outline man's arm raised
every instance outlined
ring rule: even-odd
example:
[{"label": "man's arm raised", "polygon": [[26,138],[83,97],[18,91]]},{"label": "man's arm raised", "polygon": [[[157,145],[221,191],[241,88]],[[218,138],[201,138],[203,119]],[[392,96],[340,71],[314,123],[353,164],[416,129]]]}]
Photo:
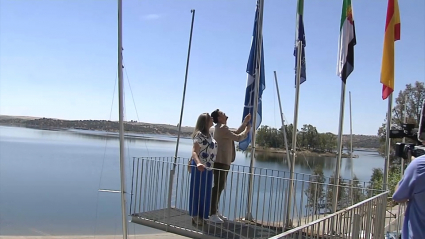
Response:
[{"label": "man's arm raised", "polygon": [[227,127],[229,126],[224,125],[219,129],[222,131],[224,139],[225,138],[229,138],[234,141],[239,142],[246,138],[250,130],[250,125],[246,126],[244,130],[240,133],[238,133],[238,134],[232,131]]},{"label": "man's arm raised", "polygon": [[231,131],[234,132],[235,134],[239,134],[243,132],[251,119],[251,114],[249,113],[244,119],[243,123],[241,125],[236,131]]}]

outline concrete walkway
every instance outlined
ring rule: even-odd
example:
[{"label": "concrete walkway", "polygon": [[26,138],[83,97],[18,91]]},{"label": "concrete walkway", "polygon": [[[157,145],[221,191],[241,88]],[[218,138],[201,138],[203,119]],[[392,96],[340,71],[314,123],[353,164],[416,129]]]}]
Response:
[{"label": "concrete walkway", "polygon": [[[77,236],[65,235],[63,236],[0,236],[0,239],[121,239],[122,235],[96,235]],[[129,235],[128,238],[129,239],[172,239],[170,238],[177,239],[185,239],[189,237],[185,237],[178,235],[170,233],[160,233],[158,234],[151,234],[133,235]]]}]

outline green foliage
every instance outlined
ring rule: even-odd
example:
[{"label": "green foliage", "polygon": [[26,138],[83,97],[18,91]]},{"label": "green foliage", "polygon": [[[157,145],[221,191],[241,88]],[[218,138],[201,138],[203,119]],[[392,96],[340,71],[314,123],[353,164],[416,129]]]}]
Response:
[{"label": "green foliage", "polygon": [[[338,210],[349,206],[353,204],[352,203],[350,196],[351,192],[351,180],[343,180],[341,176],[339,176],[338,184],[338,197],[337,195],[338,202],[337,206]],[[331,205],[332,207],[332,203],[334,191],[334,185],[336,185],[335,174],[333,174],[329,180],[330,186],[328,186],[327,194],[326,197],[328,208],[328,210],[332,210]]]},{"label": "green foliage", "polygon": [[315,211],[314,212],[316,215],[318,212],[318,207],[315,205],[321,204],[323,203],[325,195],[324,190],[325,176],[324,178],[323,168],[320,166],[316,166],[313,171],[313,175],[311,175],[309,180],[310,182],[307,189],[304,192],[307,198],[307,203],[306,207],[310,208]]},{"label": "green foliage", "polygon": [[[329,178],[324,178],[323,168],[320,166],[316,166],[313,171],[313,173],[310,177],[308,186],[304,193],[307,199],[306,209],[314,210],[313,213],[317,214],[319,208],[326,209],[331,212],[335,181],[335,175]],[[338,203],[337,210],[353,205],[365,199],[367,191],[363,190],[364,189],[355,175],[352,180],[343,180],[340,176],[339,181],[338,193],[337,200],[338,198]]]},{"label": "green foliage", "polygon": [[[371,196],[381,193],[373,190],[383,190],[383,170],[379,168],[373,168],[373,172],[371,176],[369,188],[370,189],[370,194]],[[391,196],[394,194],[395,188],[398,183],[401,180],[401,176],[400,171],[401,173],[400,167],[395,167],[389,172],[388,179],[388,184],[389,196]]]},{"label": "green foliage", "polygon": [[[329,132],[323,133],[319,133],[314,125],[306,124],[297,132],[297,150],[303,149],[320,152],[334,152],[337,147],[337,136],[334,134]],[[269,148],[285,148],[283,137],[283,126],[279,129],[273,128],[263,124],[256,132],[256,142],[258,146]],[[378,148],[380,144],[378,136],[359,135],[353,135],[353,148]],[[290,150],[292,146],[293,124],[285,125],[287,135],[288,147]],[[350,135],[343,135],[343,147],[350,148]]]},{"label": "green foliage", "polygon": [[[395,105],[392,110],[391,125],[394,126],[399,126],[403,123],[405,118],[407,123],[415,124],[415,127],[417,127],[419,123],[420,116],[420,112],[423,100],[425,99],[425,83],[423,82],[416,81],[414,85],[408,83],[403,91],[400,91],[395,101]],[[380,154],[384,156],[385,152],[386,130],[386,117],[384,122],[378,130],[377,134],[380,138],[381,145],[379,150]],[[392,139],[391,141],[390,156],[391,164],[400,164],[399,160],[394,157],[394,148],[395,144],[402,141],[402,139]],[[415,142],[411,140],[406,138],[406,142],[411,143]]]},{"label": "green foliage", "polygon": [[[337,141],[335,135],[331,133],[319,133],[315,127],[309,124],[305,124],[297,133],[297,143],[298,147],[310,150],[317,151],[324,151],[333,152],[336,148]],[[264,125],[259,128],[256,132],[256,141],[258,145],[263,147],[280,148],[285,148],[283,137],[283,126],[279,129],[274,128]],[[292,145],[293,127],[292,123],[289,125],[284,125],[287,133],[288,148],[291,149]]]},{"label": "green foliage", "polygon": [[[417,81],[413,84],[407,84],[404,90],[400,91],[395,101],[395,105],[392,110],[392,116],[391,121],[393,127],[395,125],[400,126],[406,118],[406,123],[412,123],[417,127],[419,123],[421,109],[423,100],[425,99],[425,83]],[[390,168],[388,176],[388,187],[391,196],[394,193],[395,187],[401,178],[401,163],[399,159],[394,156],[395,151],[394,149],[395,144],[402,141],[402,139],[391,139],[390,154]],[[370,181],[371,185],[370,186],[371,189],[378,189],[382,190],[383,186],[383,173],[381,169],[374,168]],[[378,135],[380,138],[381,145],[379,151],[382,156],[385,156],[386,126],[386,122],[385,121],[378,130]],[[414,142],[406,138],[406,142],[410,143],[414,143]]]},{"label": "green foliage", "polygon": [[367,198],[366,197],[365,192],[364,193],[361,187],[363,187],[362,186],[359,180],[356,176],[354,176],[352,182],[353,186],[350,190],[350,197],[353,201],[352,205],[362,201]]}]

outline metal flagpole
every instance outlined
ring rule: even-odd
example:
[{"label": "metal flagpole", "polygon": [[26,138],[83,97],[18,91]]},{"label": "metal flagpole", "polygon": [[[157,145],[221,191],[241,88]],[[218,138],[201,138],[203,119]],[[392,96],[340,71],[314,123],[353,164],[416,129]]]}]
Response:
[{"label": "metal flagpole", "polygon": [[191,26],[189,44],[187,57],[187,61],[186,68],[184,85],[182,102],[180,116],[178,127],[178,133],[176,146],[175,155],[175,159],[174,163],[176,163],[177,158],[178,154],[179,140],[180,140],[181,130],[182,121],[184,106],[186,90],[188,74],[189,67],[190,53],[191,49],[192,37],[194,21],[195,13],[195,9],[193,9],[191,10],[192,16]]},{"label": "metal flagpole", "polygon": [[121,188],[120,192],[121,196],[121,202],[122,222],[123,238],[127,239],[127,213],[126,209],[125,186],[125,168],[124,161],[125,157],[124,150],[124,88],[123,79],[122,48],[123,50],[122,43],[122,0],[118,0],[118,76],[119,98],[119,134],[120,156],[120,172]]},{"label": "metal flagpole", "polygon": [[354,202],[353,193],[353,186],[354,182],[353,163],[353,142],[352,125],[352,113],[351,96],[351,91],[349,91],[349,103],[350,121],[350,152],[351,170],[351,192],[350,190],[351,198],[351,202],[352,206]]},{"label": "metal flagpole", "polygon": [[388,98],[388,106],[386,132],[386,137],[385,156],[384,176],[383,179],[383,189],[386,190],[387,190],[388,186],[387,184],[388,180],[389,164],[390,158],[390,150],[391,140],[389,137],[391,126],[392,105],[393,93],[391,93]]},{"label": "metal flagpole", "polygon": [[302,41],[297,40],[297,57],[296,80],[296,89],[295,100],[294,115],[294,119],[292,137],[292,158],[290,168],[290,174],[289,189],[287,201],[287,207],[288,209],[286,213],[286,226],[289,227],[290,219],[290,208],[292,208],[292,203],[294,183],[294,170],[296,158],[296,154],[297,132],[298,110],[299,103],[300,81],[301,76],[302,50]]},{"label": "metal flagpole", "polygon": [[332,213],[334,213],[337,211],[338,197],[339,182],[340,170],[342,151],[342,145],[343,123],[344,116],[345,96],[345,89],[346,85],[342,80],[341,83],[341,92],[340,107],[339,128],[338,132],[337,153],[337,159],[335,172],[334,185],[334,189],[332,192],[333,196],[332,203]]},{"label": "metal flagpole", "polygon": [[[289,150],[287,139],[287,135],[285,126],[285,122],[283,114],[282,106],[281,105],[280,94],[278,85],[277,74],[275,70],[274,73],[275,81],[277,93],[279,104],[282,127],[283,127],[284,142],[286,150],[286,155],[288,166],[290,169],[291,167],[291,163],[290,159]],[[284,212],[285,216],[289,209],[289,208],[285,207]],[[290,197],[291,193],[290,195],[289,189],[288,192],[287,197]],[[290,182],[292,185],[293,188],[293,183],[291,180]],[[296,207],[293,209],[297,210]]]},{"label": "metal flagpole", "polygon": [[256,139],[255,135],[256,131],[256,125],[258,106],[259,83],[262,69],[261,70],[262,46],[262,27],[264,0],[258,0],[258,10],[259,8],[258,14],[259,14],[257,22],[257,33],[256,40],[257,38],[256,55],[255,83],[254,92],[254,102],[252,120],[252,124],[251,153],[250,167],[249,180],[248,194],[247,203],[247,212],[245,218],[245,220],[253,221],[252,211],[251,213],[252,205],[252,200],[253,178],[254,171],[253,169],[253,165],[255,154],[255,149]]},{"label": "metal flagpole", "polygon": [[[403,122],[406,123],[407,123],[407,103],[408,97],[409,96],[405,95],[404,104],[404,118]],[[404,174],[404,159],[405,158],[401,157],[401,163],[400,178],[402,178]],[[398,217],[397,220],[397,224],[396,231],[398,231],[401,229],[399,228],[401,221],[402,217]],[[399,205],[398,211],[398,215],[402,214],[401,213],[401,208]],[[402,143],[405,143],[406,138],[404,137],[403,136]],[[408,157],[408,159],[409,161],[411,157]],[[410,156],[409,153],[408,156]],[[419,130],[418,132],[420,132]],[[404,202],[403,204],[405,204]],[[420,125],[419,126],[420,128]]]},{"label": "metal flagpole", "polygon": [[[406,94],[404,101],[405,102],[404,105],[404,123],[407,123],[407,102],[408,98]],[[401,157],[401,177],[404,173],[404,159],[405,158]],[[402,142],[405,143],[405,139],[407,138],[403,137]]]},{"label": "metal flagpole", "polygon": [[[171,207],[172,192],[174,175],[177,161],[178,153],[179,143],[181,132],[182,119],[184,110],[184,106],[186,90],[188,76],[189,64],[191,48],[192,38],[193,29],[195,13],[195,9],[191,9],[192,16],[190,34],[188,50],[186,68],[184,85],[182,101],[180,116],[178,127],[178,133],[174,158],[174,162],[172,170],[170,172],[169,190],[168,193],[168,208],[170,209]],[[170,218],[170,211],[169,209],[168,212],[168,218]],[[168,223],[167,225],[167,232],[168,230]]]},{"label": "metal flagpole", "polygon": [[285,126],[285,121],[283,116],[283,112],[281,104],[280,95],[278,84],[277,75],[276,71],[274,71],[274,74],[276,87],[278,99],[280,111],[281,121],[283,129],[284,138],[284,142],[286,149],[286,154],[288,165],[290,162],[290,157],[288,147],[287,136]]}]

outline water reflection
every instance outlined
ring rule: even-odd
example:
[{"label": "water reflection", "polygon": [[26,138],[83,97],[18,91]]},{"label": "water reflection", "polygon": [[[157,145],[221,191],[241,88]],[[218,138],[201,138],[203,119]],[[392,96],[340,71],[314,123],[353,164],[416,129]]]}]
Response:
[{"label": "water reflection", "polygon": [[[370,180],[371,173],[373,168],[383,168],[384,162],[383,158],[376,152],[364,151],[355,151],[354,153],[360,156],[352,159],[346,158],[341,158],[341,176],[345,179],[351,179],[352,172],[360,181],[367,182]],[[336,157],[325,157],[298,155],[295,164],[295,172],[298,173],[313,174],[315,167],[322,167],[325,176],[330,177],[334,173],[336,165]],[[254,161],[254,166],[259,167],[288,171],[289,171],[289,165],[286,158],[286,154],[281,154],[257,152],[256,151]],[[237,151],[237,158],[235,163],[245,165],[249,165],[251,154],[250,152]]]},{"label": "water reflection", "polygon": [[[311,156],[298,155],[295,162],[295,166],[297,166],[308,169],[313,170],[314,167],[319,166],[325,170],[334,170],[335,168],[336,158],[327,157]],[[278,164],[284,167],[289,168],[287,167],[289,164],[286,155],[280,154],[271,153],[255,152],[255,161],[261,164],[268,164],[272,163],[274,164]],[[251,159],[251,152],[242,152],[246,159]]]},{"label": "water reflection", "polygon": [[353,158],[349,158],[346,160],[345,169],[346,171],[351,170],[353,166]]},{"label": "water reflection", "polygon": [[[117,141],[119,140],[119,134],[116,132],[94,131],[86,130],[67,130],[63,132],[70,132],[74,134],[76,136],[80,138],[98,139],[107,140],[111,139]],[[176,137],[172,136],[161,135],[141,134],[129,133],[125,133],[124,139],[129,142],[134,142],[142,140],[143,141],[149,141],[170,142],[174,142],[176,141]]]}]

